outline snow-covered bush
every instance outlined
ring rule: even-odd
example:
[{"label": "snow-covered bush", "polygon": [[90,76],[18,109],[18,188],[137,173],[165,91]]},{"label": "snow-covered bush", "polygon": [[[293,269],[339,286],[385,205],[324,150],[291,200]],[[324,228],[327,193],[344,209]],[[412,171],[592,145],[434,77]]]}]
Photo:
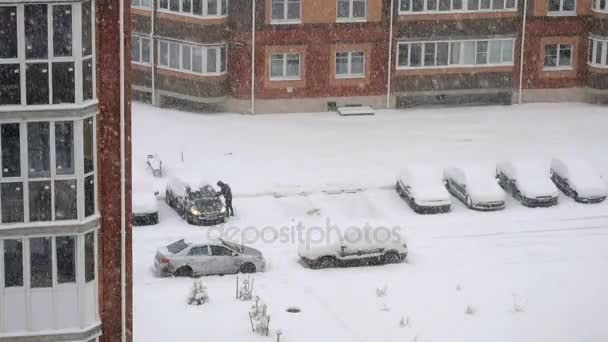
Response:
[{"label": "snow-covered bush", "polygon": [[188,295],[188,304],[193,305],[202,305],[208,302],[209,298],[206,285],[199,279],[194,281],[189,297]]},{"label": "snow-covered bush", "polygon": [[402,316],[399,322],[399,326],[402,328],[409,327],[410,325],[410,318],[408,315],[407,318],[406,318]]},{"label": "snow-covered bush", "polygon": [[252,299],[253,297],[252,293],[254,281],[249,279],[250,278],[244,279],[239,285],[239,281],[237,277],[237,299],[239,299],[243,301],[248,301]]},{"label": "snow-covered bush", "polygon": [[477,311],[476,308],[471,305],[468,305],[465,311],[465,314],[470,315],[475,315]]},{"label": "snow-covered bush", "polygon": [[376,293],[377,297],[385,297],[387,295],[388,289],[388,285],[385,284],[382,288],[376,288]]},{"label": "snow-covered bush", "polygon": [[262,302],[260,298],[256,296],[254,306],[253,304],[249,313],[250,320],[252,331],[259,334],[264,336],[268,336],[269,331],[270,315],[266,304]]}]

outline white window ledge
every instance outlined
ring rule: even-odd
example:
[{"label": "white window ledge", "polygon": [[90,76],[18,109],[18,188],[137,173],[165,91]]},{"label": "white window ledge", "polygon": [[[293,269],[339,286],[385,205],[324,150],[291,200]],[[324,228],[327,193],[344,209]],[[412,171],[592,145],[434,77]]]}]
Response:
[{"label": "white window ledge", "polygon": [[473,65],[469,64],[465,65],[455,65],[457,64],[450,65],[428,66],[419,66],[415,67],[407,66],[397,66],[396,70],[409,70],[407,71],[416,70],[427,70],[440,69],[438,70],[445,69],[463,68],[476,69],[481,68],[504,67],[513,67],[514,63],[504,63],[502,64],[477,64]]},{"label": "white window ledge", "polygon": [[362,23],[367,22],[367,18],[337,18],[336,21],[338,23]]},{"label": "white window ledge", "polygon": [[295,25],[302,24],[302,22],[300,19],[294,20],[287,20],[275,19],[271,19],[271,24],[274,25]]},{"label": "white window ledge", "polygon": [[335,75],[335,78],[338,79],[342,80],[343,79],[365,79],[365,75],[358,75],[354,74],[352,75]]},{"label": "white window ledge", "polygon": [[567,66],[549,67],[545,66],[544,68],[543,66],[543,71],[571,71],[575,69],[571,66]]},{"label": "white window ledge", "polygon": [[276,82],[275,81],[279,82],[284,81],[300,81],[301,79],[301,77],[272,77],[271,76],[270,81]]},{"label": "white window ledge", "polygon": [[221,19],[225,19],[229,16],[227,14],[223,15],[211,15],[205,16],[201,15],[197,15],[190,13],[188,13],[173,11],[168,10],[159,8],[158,11],[160,13],[172,14],[187,17],[195,18],[203,20]]},{"label": "white window ledge", "polygon": [[572,17],[577,15],[575,11],[571,11],[565,12],[567,11],[561,11],[551,12],[549,11],[547,15],[550,17]]},{"label": "white window ledge", "polygon": [[608,69],[608,65],[597,64],[593,63],[587,63],[588,66],[595,68],[604,69]]},{"label": "white window ledge", "polygon": [[99,100],[95,99],[94,100],[90,100],[77,104],[69,104],[29,105],[4,105],[0,106],[0,112],[31,111],[57,111],[64,110],[83,109],[97,104]]},{"label": "white window ledge", "polygon": [[500,13],[517,13],[516,7],[511,9],[506,9],[494,10],[490,9],[478,10],[461,10],[439,11],[398,11],[399,16],[405,16],[426,15],[440,15],[444,14],[448,15],[453,14],[465,14]]}]

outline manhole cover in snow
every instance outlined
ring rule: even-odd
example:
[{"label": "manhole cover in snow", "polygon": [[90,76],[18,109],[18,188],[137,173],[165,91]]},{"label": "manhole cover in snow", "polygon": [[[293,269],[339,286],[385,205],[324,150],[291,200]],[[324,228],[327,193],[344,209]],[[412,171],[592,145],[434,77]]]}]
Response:
[{"label": "manhole cover in snow", "polygon": [[286,309],[287,312],[292,313],[298,313],[302,311],[299,308],[295,307],[290,307]]}]

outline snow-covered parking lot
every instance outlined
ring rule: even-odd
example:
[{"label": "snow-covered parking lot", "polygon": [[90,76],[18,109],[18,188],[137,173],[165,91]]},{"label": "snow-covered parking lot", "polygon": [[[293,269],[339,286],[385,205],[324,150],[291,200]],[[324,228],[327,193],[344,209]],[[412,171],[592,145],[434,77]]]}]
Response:
[{"label": "snow-covered parking lot", "polygon": [[[444,167],[464,162],[486,164],[513,159],[539,160],[548,164],[552,156],[586,158],[603,172],[608,174],[608,108],[577,104],[381,111],[374,117],[341,117],[330,113],[256,116],[191,114],[135,104],[133,110],[133,173],[135,182],[150,178],[162,192],[165,178],[153,178],[145,163],[147,154],[159,153],[166,178],[183,161],[194,174],[214,182],[219,178],[232,186],[236,216],[223,226],[213,228],[189,226],[162,202],[160,206],[159,225],[134,228],[134,336],[136,342],[275,341],[274,330],[282,329],[281,342],[338,341],[434,341],[603,342],[608,340],[608,202],[590,205],[576,203],[561,193],[557,207],[528,209],[508,195],[505,211],[483,213],[469,210],[452,197],[452,211],[446,214],[418,216],[395,192],[392,186],[400,169],[410,163],[426,163]],[[271,309],[271,338],[252,334],[248,314],[250,303],[234,300],[236,275],[204,277],[211,301],[202,307],[190,306],[185,301],[192,284],[192,279],[155,277],[152,268],[156,248],[184,237],[193,240],[206,237],[210,230],[234,228],[240,231],[271,233],[251,243],[265,254],[268,264],[267,272],[255,274],[255,291]],[[327,222],[339,228],[371,226],[402,227],[411,253],[403,264],[312,271],[300,265],[294,239],[273,239],[272,232],[297,225],[326,227]],[[344,189],[364,189],[357,193],[327,194],[326,190]],[[299,307],[300,313],[286,313],[287,307]],[[386,293],[378,296],[377,289],[386,288]]]}]

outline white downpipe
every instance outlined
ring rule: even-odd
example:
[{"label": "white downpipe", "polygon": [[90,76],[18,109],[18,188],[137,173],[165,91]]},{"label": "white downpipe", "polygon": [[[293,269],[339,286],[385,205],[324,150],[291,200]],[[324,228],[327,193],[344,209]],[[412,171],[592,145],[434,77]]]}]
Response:
[{"label": "white downpipe", "polygon": [[527,11],[527,0],[524,0],[524,5],[522,25],[522,31],[520,51],[520,66],[519,83],[518,104],[522,104],[523,79],[524,52],[526,33]]},{"label": "white downpipe", "polygon": [[392,66],[392,53],[393,33],[394,1],[395,0],[391,0],[390,6],[389,35],[388,59],[387,78],[387,87],[386,104],[386,108],[390,110],[390,100],[391,88]]},{"label": "white downpipe", "polygon": [[120,191],[121,213],[121,237],[120,241],[121,245],[121,332],[121,342],[127,342],[127,336],[126,331],[127,327],[126,304],[126,205],[125,201],[126,187],[126,174],[125,157],[126,157],[125,144],[125,55],[124,47],[125,41],[125,17],[124,0],[119,0],[119,27],[120,31],[119,35],[120,67],[120,155],[121,159],[120,166],[120,183],[121,187]]},{"label": "white downpipe", "polygon": [[156,13],[155,8],[155,1],[151,1],[150,4],[151,21],[150,36],[150,44],[151,54],[150,58],[151,64],[151,68],[150,68],[152,75],[151,74],[152,96],[152,105],[157,105],[156,100],[156,89],[155,80],[156,76],[155,57],[155,44],[154,39],[155,17]]},{"label": "white downpipe", "polygon": [[256,34],[255,35],[256,27],[256,0],[252,0],[252,44],[251,67],[251,109],[250,107],[251,114],[255,114],[255,58],[256,46],[255,42]]}]

